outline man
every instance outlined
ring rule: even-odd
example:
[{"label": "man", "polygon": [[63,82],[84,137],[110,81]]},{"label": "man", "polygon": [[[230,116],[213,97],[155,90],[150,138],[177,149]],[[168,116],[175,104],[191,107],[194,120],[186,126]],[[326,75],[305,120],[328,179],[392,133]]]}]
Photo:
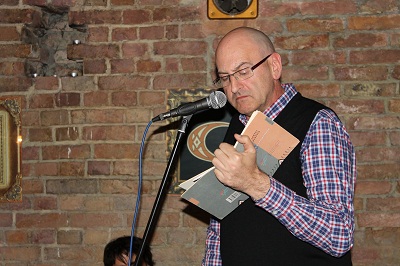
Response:
[{"label": "man", "polygon": [[[217,178],[226,185],[247,194],[251,197],[222,220],[211,219],[207,232],[206,251],[202,265],[330,265],[351,265],[351,257],[350,250],[353,245],[354,217],[353,199],[356,174],[354,149],[343,125],[333,111],[327,107],[301,96],[292,84],[280,84],[282,65],[280,56],[267,36],[258,30],[242,27],[229,32],[219,43],[215,56],[217,72],[216,85],[223,88],[229,102],[238,112],[232,119],[224,141],[215,152],[215,156],[212,161]],[[273,176],[268,176],[256,166],[255,149],[248,136],[238,136],[254,110],[261,111],[299,139],[300,143],[288,156]],[[237,152],[232,145],[237,141],[246,147],[243,153]]]},{"label": "man", "polygon": [[[104,266],[127,266],[129,261],[129,256],[131,237],[129,236],[125,236],[117,238],[111,241],[105,246],[103,258]],[[154,261],[153,261],[151,252],[150,247],[145,247],[143,252],[142,263],[143,266],[151,266],[155,265]],[[132,247],[132,255],[131,266],[135,261],[136,256],[139,251],[143,241],[139,237],[134,237]]]}]

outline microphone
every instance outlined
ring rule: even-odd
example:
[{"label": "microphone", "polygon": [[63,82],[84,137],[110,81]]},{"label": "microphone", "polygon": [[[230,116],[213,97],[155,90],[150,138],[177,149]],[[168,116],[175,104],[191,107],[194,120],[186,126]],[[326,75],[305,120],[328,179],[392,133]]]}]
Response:
[{"label": "microphone", "polygon": [[161,121],[168,118],[193,114],[200,111],[210,109],[210,108],[217,109],[221,108],[225,106],[227,100],[226,96],[223,92],[219,91],[213,91],[209,96],[200,100],[193,102],[183,104],[178,107],[171,110],[167,112],[161,114],[153,118],[152,121],[153,122]]}]

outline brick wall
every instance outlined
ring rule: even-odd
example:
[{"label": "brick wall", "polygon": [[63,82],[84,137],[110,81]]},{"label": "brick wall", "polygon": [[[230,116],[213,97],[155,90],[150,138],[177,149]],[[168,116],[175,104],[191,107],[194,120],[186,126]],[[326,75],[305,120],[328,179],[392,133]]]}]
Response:
[{"label": "brick wall", "polygon": [[[0,203],[0,265],[101,265],[103,246],[112,238],[129,233],[136,197],[139,151],[142,134],[148,121],[166,108],[167,89],[208,87],[212,81],[213,52],[218,39],[230,29],[243,25],[259,28],[271,36],[285,63],[283,81],[295,83],[302,93],[334,108],[345,123],[357,150],[358,170],[355,204],[357,225],[353,255],[354,265],[400,265],[400,98],[399,94],[400,66],[400,5],[398,0],[286,1],[259,1],[259,17],[251,20],[208,20],[205,1],[109,0],[76,1],[4,0],[0,6],[0,95],[22,96],[23,146],[23,201],[19,203]],[[151,243],[158,265],[199,265],[203,253],[207,215],[179,200],[179,195],[168,195],[156,232]],[[138,227],[139,235],[143,232],[166,165],[166,134],[162,123],[151,126],[145,155],[143,195]],[[66,17],[66,22],[57,24],[46,16],[50,13]],[[36,39],[44,29],[54,37]],[[76,37],[81,44],[71,44]],[[70,76],[75,70],[77,77]]]}]

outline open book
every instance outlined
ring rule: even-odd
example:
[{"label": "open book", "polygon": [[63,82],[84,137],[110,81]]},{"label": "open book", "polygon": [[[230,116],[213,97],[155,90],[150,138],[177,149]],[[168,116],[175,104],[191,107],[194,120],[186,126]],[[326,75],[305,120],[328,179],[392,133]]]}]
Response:
[{"label": "open book", "polygon": [[[299,140],[292,135],[279,125],[267,117],[261,112],[255,111],[250,118],[241,135],[246,135],[250,137],[257,151],[257,164],[260,169],[268,175],[272,176],[286,157],[298,144]],[[214,173],[214,166],[180,184],[180,187],[186,190],[181,197],[196,205],[217,218],[222,219],[236,208],[236,207],[250,196],[242,192],[234,190],[222,184],[216,177]],[[243,152],[244,148],[242,144],[236,142],[235,147],[239,152]]]}]

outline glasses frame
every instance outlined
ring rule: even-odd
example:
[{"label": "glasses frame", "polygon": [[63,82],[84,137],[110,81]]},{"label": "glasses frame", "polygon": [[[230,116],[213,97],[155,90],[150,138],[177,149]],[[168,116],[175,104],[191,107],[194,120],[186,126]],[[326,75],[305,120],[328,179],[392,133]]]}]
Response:
[{"label": "glasses frame", "polygon": [[[213,84],[217,86],[226,87],[230,85],[231,83],[231,76],[232,76],[237,80],[245,80],[253,76],[254,74],[254,72],[253,71],[259,66],[265,62],[273,53],[271,53],[260,61],[251,67],[246,67],[238,70],[230,74],[225,75],[222,77],[228,77],[229,83],[228,85],[224,86],[222,86],[221,77],[216,78],[213,82]],[[244,79],[239,79],[235,76],[238,72],[242,71],[248,68],[250,68],[252,75]],[[221,84],[219,85],[217,84],[221,82]]]}]

